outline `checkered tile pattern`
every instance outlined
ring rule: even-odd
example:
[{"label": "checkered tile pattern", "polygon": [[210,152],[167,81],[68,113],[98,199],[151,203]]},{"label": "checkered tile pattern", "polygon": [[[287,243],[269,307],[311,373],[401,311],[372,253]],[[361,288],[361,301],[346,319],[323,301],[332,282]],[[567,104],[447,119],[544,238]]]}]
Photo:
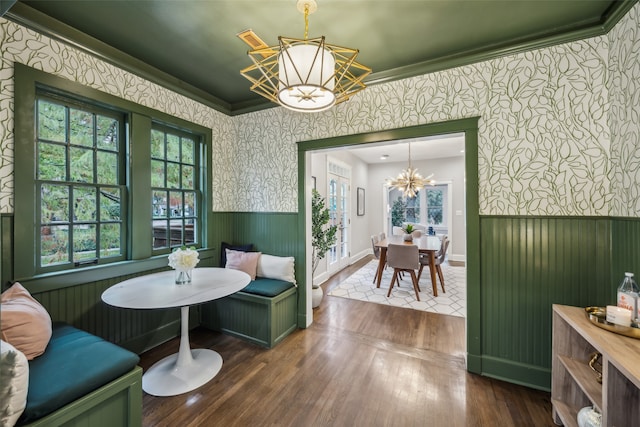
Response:
[{"label": "checkered tile pattern", "polygon": [[383,273],[380,288],[376,288],[373,280],[379,261],[374,259],[331,290],[328,295],[414,309],[419,310],[462,317],[466,317],[466,268],[450,266],[446,261],[442,266],[443,273],[445,278],[445,293],[443,293],[437,278],[438,296],[433,296],[432,287],[428,267],[424,269],[419,284],[421,289],[419,302],[416,299],[410,276],[405,273],[404,278],[400,283],[400,287],[394,286],[390,296],[386,297],[393,273],[393,269],[387,267]]}]

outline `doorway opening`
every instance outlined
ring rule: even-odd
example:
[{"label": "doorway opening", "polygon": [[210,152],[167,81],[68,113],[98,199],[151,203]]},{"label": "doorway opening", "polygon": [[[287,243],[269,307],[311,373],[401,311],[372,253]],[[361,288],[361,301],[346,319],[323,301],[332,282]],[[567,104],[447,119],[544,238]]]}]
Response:
[{"label": "doorway opening", "polygon": [[310,257],[311,241],[307,225],[310,220],[310,197],[312,185],[310,170],[311,164],[310,156],[312,151],[362,146],[366,144],[386,142],[405,139],[455,133],[464,133],[465,145],[465,208],[464,212],[465,232],[465,263],[467,270],[467,366],[469,371],[479,373],[481,369],[481,346],[480,331],[481,321],[480,298],[479,233],[478,173],[478,117],[474,118],[374,132],[310,141],[303,141],[298,144],[299,158],[299,212],[298,227],[300,234],[305,239],[306,283],[301,298],[306,300],[306,324],[311,325],[312,315],[310,294],[312,280]]}]

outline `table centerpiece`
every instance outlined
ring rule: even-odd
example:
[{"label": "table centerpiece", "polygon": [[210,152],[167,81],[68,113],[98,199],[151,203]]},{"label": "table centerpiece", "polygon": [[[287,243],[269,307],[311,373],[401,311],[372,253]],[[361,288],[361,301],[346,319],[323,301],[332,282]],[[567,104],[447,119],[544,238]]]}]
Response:
[{"label": "table centerpiece", "polygon": [[175,269],[176,274],[175,279],[176,284],[180,285],[190,283],[192,275],[192,271],[199,262],[199,253],[192,247],[188,248],[184,246],[176,249],[168,256],[169,266]]}]

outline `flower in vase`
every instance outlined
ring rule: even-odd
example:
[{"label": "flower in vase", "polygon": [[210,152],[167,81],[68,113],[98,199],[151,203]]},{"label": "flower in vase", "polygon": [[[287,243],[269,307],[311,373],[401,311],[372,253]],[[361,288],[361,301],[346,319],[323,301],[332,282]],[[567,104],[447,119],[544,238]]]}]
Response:
[{"label": "flower in vase", "polygon": [[199,254],[194,248],[190,248],[182,247],[183,248],[178,248],[171,253],[168,258],[169,266],[175,269],[184,271],[194,269],[199,262]]}]

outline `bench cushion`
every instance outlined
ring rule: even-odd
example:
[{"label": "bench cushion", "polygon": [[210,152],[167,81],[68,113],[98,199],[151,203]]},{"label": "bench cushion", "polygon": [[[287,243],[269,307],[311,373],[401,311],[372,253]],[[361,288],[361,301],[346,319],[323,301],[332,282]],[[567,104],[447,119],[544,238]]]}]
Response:
[{"label": "bench cushion", "polygon": [[53,326],[52,336],[45,353],[29,362],[29,384],[26,409],[19,420],[19,425],[36,420],[54,411],[129,372],[138,364],[139,358],[136,354],[91,334],[63,323],[55,322]]},{"label": "bench cushion", "polygon": [[280,294],[286,290],[295,286],[292,282],[275,279],[256,277],[256,279],[250,282],[246,287],[242,289],[242,292],[269,297],[273,297]]}]

